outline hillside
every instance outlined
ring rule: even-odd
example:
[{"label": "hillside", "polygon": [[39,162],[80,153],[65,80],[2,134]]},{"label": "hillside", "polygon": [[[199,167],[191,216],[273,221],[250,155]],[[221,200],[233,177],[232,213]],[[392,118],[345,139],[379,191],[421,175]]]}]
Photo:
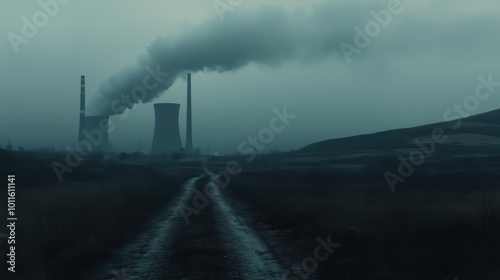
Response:
[{"label": "hillside", "polygon": [[300,154],[319,154],[340,153],[371,150],[386,150],[415,149],[415,139],[421,139],[430,138],[434,129],[443,129],[447,139],[442,145],[443,147],[442,151],[452,151],[465,150],[474,151],[481,150],[485,148],[500,148],[500,109],[462,119],[462,123],[459,126],[456,121],[431,124],[409,128],[398,129],[362,135],[323,141],[309,145],[297,151]]}]

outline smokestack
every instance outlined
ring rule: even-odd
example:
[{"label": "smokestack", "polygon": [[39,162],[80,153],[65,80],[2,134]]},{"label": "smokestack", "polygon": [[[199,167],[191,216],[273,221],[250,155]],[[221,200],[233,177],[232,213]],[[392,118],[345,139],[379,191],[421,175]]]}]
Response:
[{"label": "smokestack", "polygon": [[92,146],[90,147],[85,147],[85,150],[89,150],[91,148],[91,153],[105,153],[110,150],[109,137],[108,133],[109,117],[107,116],[89,116],[85,118],[85,127],[84,136],[86,137],[84,142],[86,146]]},{"label": "smokestack", "polygon": [[180,104],[166,103],[154,104],[155,114],[155,127],[153,141],[151,150],[151,154],[171,153],[177,151],[182,148],[179,126],[179,114]]},{"label": "smokestack", "polygon": [[85,76],[81,74],[81,86],[80,105],[80,114],[79,127],[78,144],[78,148],[81,149],[80,145],[84,139],[84,136],[83,131],[85,128]]},{"label": "smokestack", "polygon": [[191,99],[191,73],[188,73],[187,80],[187,119],[186,117],[187,122],[186,127],[186,152],[189,154],[193,152],[192,130],[192,120]]}]

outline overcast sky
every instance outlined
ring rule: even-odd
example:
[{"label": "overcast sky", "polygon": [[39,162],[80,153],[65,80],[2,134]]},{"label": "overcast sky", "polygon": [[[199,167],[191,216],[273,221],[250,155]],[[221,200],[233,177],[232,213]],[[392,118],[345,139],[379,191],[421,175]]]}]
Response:
[{"label": "overcast sky", "polygon": [[[112,116],[117,129],[109,136],[115,151],[137,151],[141,140],[143,151],[149,152],[154,128],[153,104],[159,102],[181,103],[181,133],[184,142],[186,81],[182,77],[183,71],[193,71],[193,124],[194,146],[220,153],[234,152],[240,143],[269,125],[273,109],[287,106],[288,112],[298,115],[283,132],[279,133],[268,147],[285,151],[323,140],[442,121],[444,112],[474,93],[479,76],[493,75],[493,80],[500,81],[500,2],[496,0],[481,0],[401,1],[399,10],[366,47],[351,55],[349,64],[339,45],[343,42],[355,46],[355,27],[363,28],[374,19],[371,11],[388,10],[388,0],[341,1],[301,0],[245,0],[220,17],[212,0],[153,0],[143,1],[121,0],[72,0],[59,7],[59,11],[25,43],[12,47],[12,34],[23,36],[23,16],[33,23],[33,16],[43,10],[37,1],[3,0],[0,5],[0,86],[0,145],[4,147],[10,138],[16,147],[54,146],[57,150],[76,143],[79,117],[79,84],[82,73],[87,76],[87,108],[103,103],[114,91],[108,86],[111,76],[118,77],[130,69],[157,62],[179,76],[168,89],[147,103],[135,105],[125,120]],[[481,102],[475,114],[500,108],[500,89],[488,99]]]}]

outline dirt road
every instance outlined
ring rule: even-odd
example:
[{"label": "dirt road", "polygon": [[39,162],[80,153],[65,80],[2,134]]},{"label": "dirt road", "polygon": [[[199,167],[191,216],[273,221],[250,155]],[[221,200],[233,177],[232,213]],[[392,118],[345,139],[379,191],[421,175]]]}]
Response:
[{"label": "dirt road", "polygon": [[263,239],[242,216],[237,214],[227,199],[220,193],[213,196],[205,208],[199,210],[198,215],[192,215],[188,224],[181,213],[184,205],[192,205],[192,201],[197,189],[202,191],[206,181],[214,184],[203,176],[192,178],[185,183],[176,198],[152,221],[149,229],[144,232],[133,242],[120,249],[110,261],[97,267],[88,273],[88,279],[112,279],[121,280],[166,279],[281,279],[284,269],[268,246],[269,242]]}]

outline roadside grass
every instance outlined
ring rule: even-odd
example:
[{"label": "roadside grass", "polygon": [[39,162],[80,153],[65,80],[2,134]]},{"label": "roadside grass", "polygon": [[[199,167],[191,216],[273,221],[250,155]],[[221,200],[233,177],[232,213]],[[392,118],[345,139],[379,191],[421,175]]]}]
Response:
[{"label": "roadside grass", "polygon": [[[316,246],[315,237],[332,235],[332,241],[343,244],[329,260],[320,264],[316,275],[321,279],[340,277],[335,279],[451,279],[458,275],[460,279],[500,279],[500,207],[500,191],[497,178],[483,174],[467,174],[468,181],[459,176],[450,175],[446,177],[415,176],[402,190],[391,193],[382,176],[374,174],[361,176],[312,171],[295,172],[275,171],[247,172],[231,178],[231,183],[224,191],[233,198],[246,204],[251,208],[256,223],[261,222],[271,229],[278,229],[290,232],[288,241],[302,248],[306,258]],[[475,177],[476,184],[467,186],[466,183],[473,182]]]},{"label": "roadside grass", "polygon": [[[100,261],[110,256],[110,253],[120,245],[125,243],[143,229],[158,210],[165,206],[191,174],[168,174],[141,166],[93,164],[79,166],[78,172],[83,176],[75,175],[76,180],[69,179],[60,184],[34,185],[29,186],[18,184],[16,198],[17,205],[16,250],[16,274],[14,279],[81,279],[81,273]],[[7,250],[6,243],[2,243],[2,252]],[[6,272],[6,263],[2,263],[2,269]]]}]

